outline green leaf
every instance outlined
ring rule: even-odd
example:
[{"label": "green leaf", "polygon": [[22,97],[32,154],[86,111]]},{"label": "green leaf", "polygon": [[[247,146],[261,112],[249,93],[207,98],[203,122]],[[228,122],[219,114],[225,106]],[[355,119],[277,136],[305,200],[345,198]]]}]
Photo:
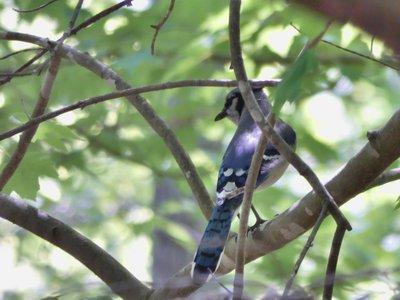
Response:
[{"label": "green leaf", "polygon": [[67,152],[67,148],[66,145],[69,141],[77,139],[78,137],[70,128],[60,125],[54,121],[50,121],[42,124],[39,128],[35,136],[34,140],[41,140],[61,152]]},{"label": "green leaf", "polygon": [[50,160],[49,156],[44,153],[37,151],[28,151],[25,156],[18,168],[5,187],[4,192],[9,194],[13,191],[17,192],[22,198],[35,199],[37,193],[40,187],[39,184],[39,177],[42,176],[57,177],[58,175],[54,167],[54,163]]},{"label": "green leaf", "polygon": [[305,77],[317,68],[317,60],[316,56],[312,50],[309,50],[299,56],[292,66],[286,71],[281,82],[273,94],[274,100],[274,104],[273,108],[276,113],[278,113],[286,101],[293,102],[298,98],[301,93],[301,89],[303,81]]}]

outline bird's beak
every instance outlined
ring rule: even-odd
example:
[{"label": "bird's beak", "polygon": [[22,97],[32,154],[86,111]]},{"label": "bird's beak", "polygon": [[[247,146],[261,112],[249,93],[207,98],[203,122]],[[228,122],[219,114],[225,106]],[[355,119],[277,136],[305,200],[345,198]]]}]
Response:
[{"label": "bird's beak", "polygon": [[215,118],[214,121],[218,121],[226,117],[227,115],[226,110],[221,111]]}]

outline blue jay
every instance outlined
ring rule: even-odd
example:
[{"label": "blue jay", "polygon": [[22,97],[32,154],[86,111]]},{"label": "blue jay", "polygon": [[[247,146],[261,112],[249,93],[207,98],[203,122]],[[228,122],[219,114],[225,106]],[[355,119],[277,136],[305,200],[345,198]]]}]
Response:
[{"label": "blue jay", "polygon": [[[216,192],[217,198],[216,204],[195,256],[191,275],[194,283],[201,285],[207,281],[217,268],[228,236],[233,218],[237,213],[243,199],[243,193],[229,199],[228,195],[239,188],[244,187],[252,158],[262,132],[252,118],[244,103],[242,96],[238,88],[230,91],[226,97],[224,108],[216,117],[215,122],[226,117],[238,125],[235,133],[225,152],[219,172]],[[257,190],[269,187],[281,177],[288,166],[287,162],[272,145],[268,142],[263,158],[256,184]],[[296,135],[294,131],[289,125],[279,119],[275,121],[274,129],[285,141],[289,145],[294,148],[296,143]],[[261,88],[254,88],[253,93],[264,114],[268,115],[271,109],[266,95]]]}]

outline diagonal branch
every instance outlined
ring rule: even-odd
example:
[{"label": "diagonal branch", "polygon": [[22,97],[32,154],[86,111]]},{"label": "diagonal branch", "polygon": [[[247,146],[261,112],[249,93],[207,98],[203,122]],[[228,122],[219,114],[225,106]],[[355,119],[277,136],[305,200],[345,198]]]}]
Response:
[{"label": "diagonal branch", "polygon": [[131,6],[131,4],[132,0],[124,0],[110,7],[91,17],[81,23],[75,27],[71,29],[70,35],[74,35],[81,30],[87,27],[105,17],[121,8],[125,6]]},{"label": "diagonal branch", "polygon": [[[241,299],[242,297],[244,285],[244,276],[245,254],[246,235],[248,230],[248,222],[252,199],[263,157],[268,141],[265,135],[261,135],[255,152],[252,159],[249,171],[249,175],[246,181],[242,206],[240,214],[240,223],[237,242],[237,248],[235,260],[236,262],[234,282],[233,299]],[[273,115],[270,113],[269,117]]]}]

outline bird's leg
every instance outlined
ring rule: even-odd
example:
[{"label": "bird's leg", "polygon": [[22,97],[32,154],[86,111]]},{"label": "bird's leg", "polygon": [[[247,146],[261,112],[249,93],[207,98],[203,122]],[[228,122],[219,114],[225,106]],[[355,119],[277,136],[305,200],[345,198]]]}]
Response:
[{"label": "bird's leg", "polygon": [[[254,230],[261,224],[269,220],[265,219],[263,219],[260,215],[255,208],[253,204],[251,204],[251,208],[254,215],[256,219],[256,220],[255,224],[249,227],[247,232],[253,231]],[[240,221],[240,213],[238,213],[237,216]]]},{"label": "bird's leg", "polygon": [[267,221],[267,220],[262,218],[259,214],[255,208],[253,204],[252,203],[251,208],[256,219],[256,221],[254,225],[250,227],[249,226],[249,231],[253,231],[256,228],[261,224]]}]

